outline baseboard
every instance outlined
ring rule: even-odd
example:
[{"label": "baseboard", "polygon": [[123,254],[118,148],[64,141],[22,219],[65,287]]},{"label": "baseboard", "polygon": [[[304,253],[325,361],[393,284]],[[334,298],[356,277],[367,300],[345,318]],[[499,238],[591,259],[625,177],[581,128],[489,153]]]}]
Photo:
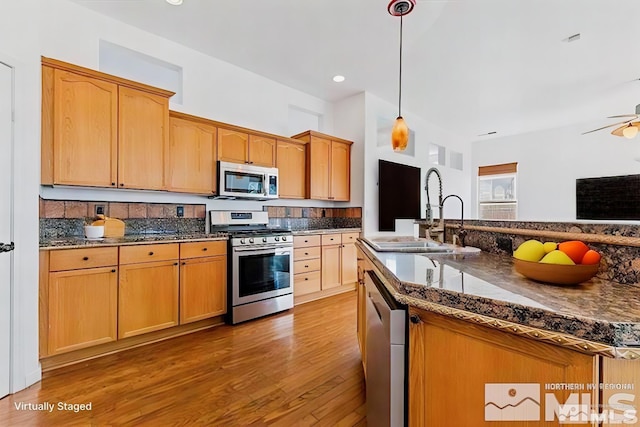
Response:
[{"label": "baseboard", "polygon": [[[298,305],[317,300],[344,293],[351,291],[355,291],[356,289],[357,282],[352,283],[354,284],[349,284],[316,292],[294,297],[294,305]],[[295,289],[294,292],[295,295]]]}]

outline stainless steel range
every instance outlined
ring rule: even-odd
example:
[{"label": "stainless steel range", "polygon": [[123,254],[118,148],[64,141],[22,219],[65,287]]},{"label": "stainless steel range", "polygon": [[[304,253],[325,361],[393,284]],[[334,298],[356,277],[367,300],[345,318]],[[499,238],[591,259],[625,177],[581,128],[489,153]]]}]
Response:
[{"label": "stainless steel range", "polygon": [[228,305],[227,322],[233,324],[289,309],[293,307],[293,236],[290,230],[268,228],[268,213],[263,211],[209,211],[210,231],[223,231],[229,233],[228,270]]}]

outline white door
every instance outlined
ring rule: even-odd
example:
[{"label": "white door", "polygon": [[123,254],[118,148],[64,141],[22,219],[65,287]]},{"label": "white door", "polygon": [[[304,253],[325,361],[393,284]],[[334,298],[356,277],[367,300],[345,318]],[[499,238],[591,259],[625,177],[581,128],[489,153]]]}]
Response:
[{"label": "white door", "polygon": [[12,253],[8,246],[12,241],[12,196],[11,192],[13,176],[12,166],[13,128],[12,112],[13,108],[13,86],[12,69],[0,62],[0,172],[2,176],[0,180],[0,246],[0,286],[0,398],[8,394],[10,390],[10,364],[11,280]]}]

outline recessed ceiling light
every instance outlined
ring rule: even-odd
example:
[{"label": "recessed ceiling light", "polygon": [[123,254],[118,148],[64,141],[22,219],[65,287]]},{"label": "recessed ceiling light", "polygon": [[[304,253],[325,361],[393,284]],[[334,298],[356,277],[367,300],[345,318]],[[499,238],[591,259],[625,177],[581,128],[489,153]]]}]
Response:
[{"label": "recessed ceiling light", "polygon": [[167,2],[168,3],[172,5],[181,5],[183,2],[183,0],[166,0]]},{"label": "recessed ceiling light", "polygon": [[341,75],[336,75],[333,77],[333,81],[339,83],[345,81],[345,77]]}]

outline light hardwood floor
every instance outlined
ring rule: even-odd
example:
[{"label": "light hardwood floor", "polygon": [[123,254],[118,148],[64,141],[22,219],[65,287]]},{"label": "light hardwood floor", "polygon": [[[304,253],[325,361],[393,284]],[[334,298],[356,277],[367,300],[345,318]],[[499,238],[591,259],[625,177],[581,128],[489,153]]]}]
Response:
[{"label": "light hardwood floor", "polygon": [[[120,425],[151,426],[177,425],[212,426],[366,426],[364,382],[356,334],[356,292],[350,292],[298,306],[287,312],[233,326],[223,326],[89,361],[46,373],[42,381],[27,389],[0,400],[0,426]],[[17,410],[15,404],[26,403],[37,404],[47,402],[57,407],[52,412]],[[78,412],[57,410],[58,402],[72,404],[91,403],[91,410]]]}]

